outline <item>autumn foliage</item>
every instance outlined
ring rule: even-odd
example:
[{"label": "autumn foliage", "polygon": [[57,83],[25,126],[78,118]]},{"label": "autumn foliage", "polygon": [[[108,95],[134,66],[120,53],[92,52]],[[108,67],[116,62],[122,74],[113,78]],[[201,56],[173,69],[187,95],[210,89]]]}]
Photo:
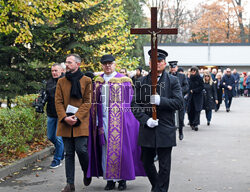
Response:
[{"label": "autumn foliage", "polygon": [[[222,0],[216,1],[210,4],[205,4],[201,6],[201,9],[199,14],[200,16],[193,24],[191,29],[192,35],[190,42],[211,43],[238,43],[242,42],[241,33],[242,33],[241,24],[243,19],[239,17],[239,12],[243,12],[244,10],[242,6],[235,6],[232,0]],[[245,26],[244,31],[244,37],[247,36],[246,33],[248,30]]]}]

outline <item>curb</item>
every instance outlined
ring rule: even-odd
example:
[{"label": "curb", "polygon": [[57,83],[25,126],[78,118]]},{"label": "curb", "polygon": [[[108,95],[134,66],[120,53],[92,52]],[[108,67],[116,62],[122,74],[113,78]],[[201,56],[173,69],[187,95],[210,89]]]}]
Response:
[{"label": "curb", "polygon": [[0,178],[3,178],[12,174],[12,173],[20,171],[22,168],[28,166],[28,165],[33,163],[46,157],[52,154],[54,150],[54,146],[49,146],[51,147],[46,148],[43,150],[39,152],[32,154],[32,155],[17,161],[14,163],[5,167],[0,169]]}]

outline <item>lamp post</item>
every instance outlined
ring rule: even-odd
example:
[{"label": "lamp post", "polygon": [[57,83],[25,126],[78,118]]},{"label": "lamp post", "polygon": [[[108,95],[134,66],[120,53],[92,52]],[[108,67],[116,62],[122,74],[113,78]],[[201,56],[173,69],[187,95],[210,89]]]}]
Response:
[{"label": "lamp post", "polygon": [[211,31],[210,27],[210,23],[208,23],[208,62],[210,62],[210,29]]},{"label": "lamp post", "polygon": [[208,27],[206,28],[201,28],[201,30],[207,30],[208,32],[208,44],[207,42],[208,48],[208,53],[207,58],[208,62],[210,62],[210,58],[211,54],[210,49],[210,41],[211,43],[210,35],[211,31],[210,27],[210,23],[208,23]]}]

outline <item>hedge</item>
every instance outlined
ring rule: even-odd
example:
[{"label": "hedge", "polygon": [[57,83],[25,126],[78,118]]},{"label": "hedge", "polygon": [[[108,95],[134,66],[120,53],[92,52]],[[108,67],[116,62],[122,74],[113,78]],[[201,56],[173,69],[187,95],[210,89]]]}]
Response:
[{"label": "hedge", "polygon": [[35,113],[35,110],[32,106],[33,101],[37,96],[37,94],[33,94],[31,95],[19,96],[15,98],[14,102],[16,106],[10,109],[6,108],[1,108],[0,111],[0,153],[4,154],[13,153],[28,152],[30,144],[36,141],[43,140],[46,138],[46,114]]}]

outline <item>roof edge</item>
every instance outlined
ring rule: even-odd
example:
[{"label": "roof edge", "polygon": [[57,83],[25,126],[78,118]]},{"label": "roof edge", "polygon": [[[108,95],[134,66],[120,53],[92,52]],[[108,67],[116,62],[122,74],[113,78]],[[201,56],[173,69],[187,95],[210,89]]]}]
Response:
[{"label": "roof edge", "polygon": [[[166,43],[162,44],[158,44],[158,46],[208,46],[208,44],[206,43]],[[250,46],[250,43],[210,43],[210,46]],[[148,43],[143,46],[149,46],[152,44]]]}]

